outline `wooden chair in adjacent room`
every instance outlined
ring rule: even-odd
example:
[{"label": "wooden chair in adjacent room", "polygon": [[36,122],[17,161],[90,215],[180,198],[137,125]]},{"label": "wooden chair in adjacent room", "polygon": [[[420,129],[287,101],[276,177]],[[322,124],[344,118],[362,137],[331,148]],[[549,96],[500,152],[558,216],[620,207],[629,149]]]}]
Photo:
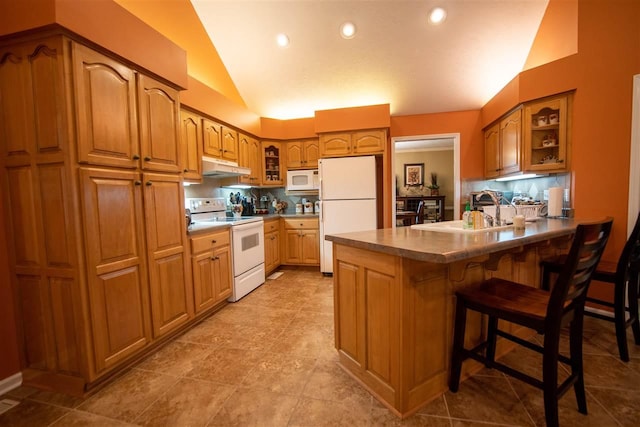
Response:
[{"label": "wooden chair in adjacent room", "polygon": [[416,212],[417,214],[415,220],[415,224],[423,224],[424,222],[424,207],[425,205],[423,200],[420,200],[417,207]]},{"label": "wooden chair in adjacent room", "polygon": [[[621,360],[628,362],[629,358],[626,329],[631,326],[633,331],[635,344],[640,346],[640,324],[638,308],[638,299],[640,284],[640,213],[625,245],[617,263],[601,261],[593,275],[592,280],[613,284],[613,303],[588,296],[585,301],[596,303],[613,309],[613,316],[587,310],[585,315],[606,320],[614,323],[615,327],[618,349]],[[558,273],[564,264],[566,256],[562,255],[541,261],[542,271],[542,288],[549,290],[551,273]],[[625,303],[625,297],[628,302],[628,309]],[[625,318],[628,311],[629,319]]]},{"label": "wooden chair in adjacent room", "polygon": [[[582,352],[583,314],[586,296],[591,277],[601,257],[609,236],[613,219],[608,218],[602,221],[578,225],[575,236],[565,263],[556,281],[552,291],[546,291],[506,280],[495,278],[456,291],[456,307],[453,349],[449,387],[452,392],[458,392],[462,363],[465,359],[470,358],[543,390],[546,426],[558,426],[558,399],[573,385],[579,412],[586,414],[587,410],[583,373]],[[496,341],[497,335],[542,354],[542,381],[495,360]],[[467,309],[488,315],[488,328],[486,340],[472,349],[464,348],[465,329]],[[499,318],[529,328],[543,335],[544,344],[541,346],[498,329]],[[570,324],[570,357],[559,354],[561,328]],[[570,365],[571,373],[563,383],[558,386],[558,362]]]}]

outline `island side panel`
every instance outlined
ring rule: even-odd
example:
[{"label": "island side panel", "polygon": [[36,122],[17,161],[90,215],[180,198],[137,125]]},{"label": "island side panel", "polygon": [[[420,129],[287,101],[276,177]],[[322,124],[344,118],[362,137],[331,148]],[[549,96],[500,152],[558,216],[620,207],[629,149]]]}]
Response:
[{"label": "island side panel", "polygon": [[401,285],[400,278],[401,259],[380,253],[334,244],[334,291],[335,313],[335,344],[339,353],[341,365],[362,383],[383,402],[387,402],[392,410],[399,398],[398,387],[400,380],[400,297]]}]

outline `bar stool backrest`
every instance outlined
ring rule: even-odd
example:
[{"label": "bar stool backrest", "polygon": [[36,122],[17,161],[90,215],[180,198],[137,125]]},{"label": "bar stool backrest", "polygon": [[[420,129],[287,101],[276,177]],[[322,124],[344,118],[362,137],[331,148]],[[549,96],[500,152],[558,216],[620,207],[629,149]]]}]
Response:
[{"label": "bar stool backrest", "polygon": [[640,212],[639,213],[635,225],[624,247],[617,264],[616,273],[616,279],[626,281],[629,274],[629,269],[632,264],[637,265],[640,261]]}]

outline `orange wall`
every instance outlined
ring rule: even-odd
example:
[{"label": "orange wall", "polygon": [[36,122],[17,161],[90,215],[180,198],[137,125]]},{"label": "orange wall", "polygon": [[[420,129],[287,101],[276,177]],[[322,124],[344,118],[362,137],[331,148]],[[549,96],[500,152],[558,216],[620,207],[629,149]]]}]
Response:
[{"label": "orange wall", "polygon": [[391,128],[390,133],[391,137],[433,134],[460,133],[460,167],[461,179],[478,179],[484,176],[484,148],[482,134],[481,114],[479,110],[467,111],[391,117]]},{"label": "orange wall", "polygon": [[2,204],[4,200],[0,197],[0,240],[0,302],[1,306],[0,311],[0,351],[0,380],[8,377],[20,371],[16,323],[13,303],[14,299],[10,283],[10,278],[6,239]]},{"label": "orange wall", "polygon": [[263,138],[278,139],[288,139],[286,140],[309,138],[317,137],[315,129],[315,120],[312,116],[311,118],[302,118],[298,119],[282,120],[266,118],[261,118],[261,135]]},{"label": "orange wall", "polygon": [[[80,8],[78,0],[29,0],[25,1],[7,0],[0,0],[0,35],[5,35],[40,27],[44,25],[57,24],[93,42],[183,88],[187,86],[186,52],[155,30],[111,0],[100,0],[84,1]],[[117,28],[113,25],[117,22]]]},{"label": "orange wall", "polygon": [[388,128],[390,125],[390,104],[375,105],[358,107],[323,110],[319,110],[315,112],[315,129],[316,133],[350,130],[382,128]]}]

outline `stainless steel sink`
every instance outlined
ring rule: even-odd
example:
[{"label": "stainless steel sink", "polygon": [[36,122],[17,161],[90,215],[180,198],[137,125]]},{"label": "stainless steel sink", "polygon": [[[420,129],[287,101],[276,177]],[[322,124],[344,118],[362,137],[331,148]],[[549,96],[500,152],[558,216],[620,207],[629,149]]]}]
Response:
[{"label": "stainless steel sink", "polygon": [[504,230],[513,228],[513,225],[508,225],[479,229],[463,229],[462,220],[457,220],[455,221],[449,221],[432,223],[411,225],[411,228],[420,230],[450,233],[480,233]]}]

